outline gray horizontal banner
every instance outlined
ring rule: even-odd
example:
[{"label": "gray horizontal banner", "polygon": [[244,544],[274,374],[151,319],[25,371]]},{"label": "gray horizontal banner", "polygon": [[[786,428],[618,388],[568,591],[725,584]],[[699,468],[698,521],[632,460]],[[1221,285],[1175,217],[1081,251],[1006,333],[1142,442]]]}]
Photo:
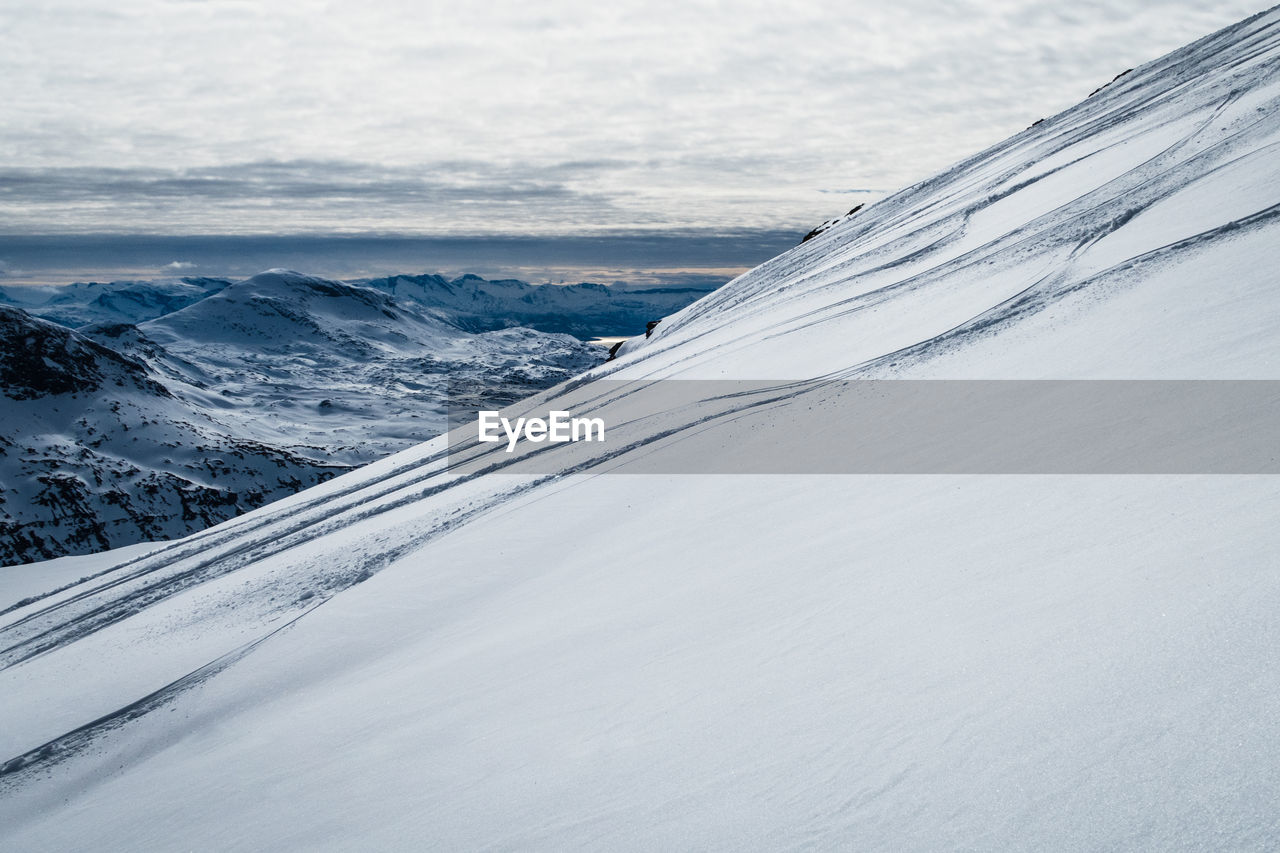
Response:
[{"label": "gray horizontal banner", "polygon": [[907,380],[803,381],[598,380],[540,395],[499,410],[488,410],[464,388],[450,399],[449,467],[459,473],[558,474],[580,472],[632,474],[1239,474],[1280,473],[1280,381]]}]

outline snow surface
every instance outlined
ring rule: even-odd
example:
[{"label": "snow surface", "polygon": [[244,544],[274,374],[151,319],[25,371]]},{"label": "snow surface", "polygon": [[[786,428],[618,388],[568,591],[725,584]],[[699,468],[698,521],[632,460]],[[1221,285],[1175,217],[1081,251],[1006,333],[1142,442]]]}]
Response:
[{"label": "snow surface", "polygon": [[69,585],[116,565],[121,561],[145,554],[160,547],[160,543],[143,542],[96,554],[71,556],[17,566],[6,567],[0,575],[0,608],[7,608],[28,597],[45,593],[52,589]]},{"label": "snow surface", "polygon": [[[1280,573],[1280,484],[1268,476],[624,476],[582,466],[541,477],[447,471],[439,438],[120,565],[0,616],[0,749],[15,757],[0,773],[0,842],[14,849],[957,849],[1275,849],[1280,843]],[[1272,10],[1133,71],[1073,109],[855,215],[680,312],[590,376],[617,378],[1280,378],[1280,293],[1274,285],[1280,204],[1280,12]],[[578,379],[543,400],[589,390]],[[685,428],[709,430],[692,406]],[[669,452],[656,440],[632,456]]]}]

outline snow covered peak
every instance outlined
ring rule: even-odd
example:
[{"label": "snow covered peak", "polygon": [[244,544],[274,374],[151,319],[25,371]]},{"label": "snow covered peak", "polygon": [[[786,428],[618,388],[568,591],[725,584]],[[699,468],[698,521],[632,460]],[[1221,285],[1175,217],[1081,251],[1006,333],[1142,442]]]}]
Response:
[{"label": "snow covered peak", "polygon": [[433,350],[460,337],[461,332],[424,312],[397,303],[390,295],[373,289],[284,270],[269,270],[237,283],[204,300],[139,326],[145,334],[167,347],[184,347],[199,343],[239,348],[240,352],[292,353],[318,359],[329,359],[339,354],[346,357],[380,351]]},{"label": "snow covered peak", "polygon": [[440,433],[446,427],[445,403],[450,387],[471,389],[501,407],[602,361],[604,349],[571,338],[521,329],[470,335],[409,305],[401,309],[383,292],[286,271],[271,271],[224,289],[221,293],[140,326],[102,321],[75,331],[0,305],[0,393],[7,399],[0,425],[0,565],[185,535]]},{"label": "snow covered peak", "polygon": [[229,286],[219,294],[223,299],[241,302],[256,299],[276,299],[298,304],[321,306],[328,300],[345,300],[351,303],[381,308],[390,304],[385,294],[367,288],[284,269],[271,269]]},{"label": "snow covered peak", "polygon": [[487,280],[471,273],[448,281],[439,275],[402,275],[361,281],[363,285],[392,294],[401,303],[416,303],[458,327],[472,331],[486,331],[521,325],[551,332],[569,333],[585,339],[595,336],[642,334],[648,322],[681,309],[715,287],[706,284],[667,288],[645,288],[587,283],[565,285],[533,284],[513,279]]},{"label": "snow covered peak", "polygon": [[242,298],[249,296],[276,298],[284,297],[305,298],[321,297],[334,298],[348,297],[353,287],[343,282],[323,278],[281,268],[273,268],[254,275],[229,287],[233,295]]}]

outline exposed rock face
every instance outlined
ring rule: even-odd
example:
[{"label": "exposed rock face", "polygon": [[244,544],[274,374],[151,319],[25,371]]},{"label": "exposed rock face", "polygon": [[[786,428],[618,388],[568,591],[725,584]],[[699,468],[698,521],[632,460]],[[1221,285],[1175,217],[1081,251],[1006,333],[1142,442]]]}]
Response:
[{"label": "exposed rock face", "polygon": [[834,218],[826,221],[809,232],[799,242],[804,243],[829,230],[833,227],[846,221],[860,211],[865,205],[859,204],[854,207],[843,216]]},{"label": "exposed rock face", "polygon": [[1131,73],[1134,69],[1130,68],[1117,74],[1112,80],[1089,93],[1088,97],[1092,97],[1121,79]]},{"label": "exposed rock face", "polygon": [[167,394],[163,387],[149,378],[143,365],[60,326],[33,318],[20,309],[0,305],[0,393],[14,400],[24,400],[53,395],[96,391],[108,380],[120,387],[143,389],[159,394]]}]

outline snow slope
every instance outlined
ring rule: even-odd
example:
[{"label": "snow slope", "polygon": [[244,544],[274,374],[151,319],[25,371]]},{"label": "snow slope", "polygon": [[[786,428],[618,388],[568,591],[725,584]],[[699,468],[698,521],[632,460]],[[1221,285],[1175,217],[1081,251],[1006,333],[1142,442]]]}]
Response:
[{"label": "snow slope", "polygon": [[[17,850],[80,847],[230,849],[1274,849],[1280,841],[1280,743],[1275,736],[1280,685],[1280,487],[1271,476],[625,476],[627,469],[732,430],[711,399],[654,415],[667,429],[618,425],[635,446],[594,464],[566,450],[562,467],[548,475],[505,475],[496,450],[488,474],[444,468],[445,440],[428,442],[34,600],[8,605],[0,621],[0,695],[21,698],[0,711],[0,839]],[[1273,284],[1280,224],[1280,12],[1271,10],[1133,71],[1074,108],[855,215],[677,314],[590,377],[780,379],[770,410],[791,417],[810,402],[793,382],[821,377],[1280,378],[1280,294]],[[542,396],[566,407],[620,387],[576,380]]]}]

